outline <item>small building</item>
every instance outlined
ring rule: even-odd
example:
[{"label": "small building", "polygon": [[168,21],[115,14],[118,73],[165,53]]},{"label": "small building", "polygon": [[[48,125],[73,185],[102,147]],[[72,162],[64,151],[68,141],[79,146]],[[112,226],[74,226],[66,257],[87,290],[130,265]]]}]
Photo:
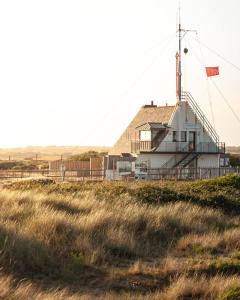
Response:
[{"label": "small building", "polygon": [[[215,129],[208,120],[199,106],[190,93],[182,91],[182,48],[181,43],[187,31],[181,28],[181,24],[179,21],[178,32],[178,42],[179,48],[176,54],[176,92],[177,100],[175,105],[171,106],[157,106],[152,101],[150,105],[144,105],[130,123],[119,139],[110,151],[108,155],[121,155],[127,153],[136,160],[134,162],[135,175],[140,175],[149,174],[149,170],[156,170],[156,174],[160,174],[164,169],[166,175],[173,171],[178,175],[182,171],[189,175],[190,170],[197,170],[210,168],[215,169],[220,168],[220,162],[224,161],[225,149],[225,144],[221,143],[218,135]],[[215,67],[213,73],[206,76],[214,76],[219,74],[218,67]],[[188,54],[188,49],[184,48],[184,53]]]},{"label": "small building", "polygon": [[144,105],[134,118],[110,151],[108,155],[120,155],[123,153],[127,153],[136,158],[135,164],[137,173],[138,166],[147,166],[148,169],[165,168],[176,168],[180,169],[189,168],[220,168],[220,160],[225,152],[225,145],[219,141],[219,136],[189,92],[183,92],[181,99],[173,106],[156,106],[153,102],[149,105]]}]

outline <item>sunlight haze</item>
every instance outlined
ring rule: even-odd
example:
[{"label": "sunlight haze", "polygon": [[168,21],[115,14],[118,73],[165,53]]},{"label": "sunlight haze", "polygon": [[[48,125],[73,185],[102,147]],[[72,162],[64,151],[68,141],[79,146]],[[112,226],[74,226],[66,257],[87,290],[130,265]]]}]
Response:
[{"label": "sunlight haze", "polygon": [[[113,145],[141,106],[153,100],[157,105],[176,104],[175,79],[175,55],[177,48],[176,27],[178,7],[178,1],[146,0],[27,0],[5,0],[0,2],[0,91],[1,111],[0,126],[2,134],[0,147],[12,147],[32,145],[100,145],[109,146]],[[213,123],[210,102],[212,103],[215,125],[221,141],[225,141],[229,145],[240,145],[240,55],[239,16],[240,0],[204,0],[198,1],[182,0],[181,9],[183,29],[197,30],[197,36],[193,31],[184,37],[183,44],[190,51],[183,58],[183,89],[190,91],[208,118]],[[219,66],[220,75],[211,79],[219,88],[239,119],[233,113],[211,81],[207,82],[204,66]],[[216,55],[208,49],[204,45],[220,54],[224,59]],[[226,60],[235,65],[228,64]]]}]

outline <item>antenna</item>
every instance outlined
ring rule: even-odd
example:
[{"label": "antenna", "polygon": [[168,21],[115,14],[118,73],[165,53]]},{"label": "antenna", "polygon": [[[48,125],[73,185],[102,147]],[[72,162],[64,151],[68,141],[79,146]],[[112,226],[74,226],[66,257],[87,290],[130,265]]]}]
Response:
[{"label": "antenna", "polygon": [[179,13],[178,17],[179,21],[178,19],[179,22],[177,23],[181,24],[181,0],[179,0],[178,9],[178,15]]},{"label": "antenna", "polygon": [[182,87],[181,78],[182,80],[181,63],[181,38],[182,40],[181,33],[182,32],[181,25],[181,11],[180,0],[179,1],[179,16],[178,33],[178,46],[179,46],[177,59],[178,61],[177,79],[178,83],[177,84],[178,91],[177,89],[178,100],[180,103],[181,99],[181,94],[182,90],[181,85]]},{"label": "antenna", "polygon": [[[178,51],[176,55],[176,90],[177,98],[178,102],[180,102],[182,98],[182,47],[181,43],[183,39],[188,32],[198,32],[195,30],[188,30],[182,29],[181,24],[181,0],[179,0],[179,9],[178,7],[179,13],[179,21],[177,33],[178,33]],[[186,55],[188,51],[184,51],[184,52]],[[182,34],[183,31],[183,36]]]}]

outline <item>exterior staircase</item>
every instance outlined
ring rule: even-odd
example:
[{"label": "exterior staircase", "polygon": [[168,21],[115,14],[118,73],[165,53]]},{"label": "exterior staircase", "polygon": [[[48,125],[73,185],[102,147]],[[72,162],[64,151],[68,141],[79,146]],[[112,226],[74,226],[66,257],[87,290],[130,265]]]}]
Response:
[{"label": "exterior staircase", "polygon": [[181,169],[185,168],[195,159],[199,156],[199,154],[195,152],[188,152],[190,153],[182,154],[175,155],[163,165],[160,167],[164,169],[164,168],[168,169],[177,168]]},{"label": "exterior staircase", "polygon": [[182,100],[186,100],[196,116],[202,124],[204,128],[215,144],[219,143],[219,137],[217,133],[206,117],[205,115],[197,103],[189,92],[183,92],[182,95]]},{"label": "exterior staircase", "polygon": [[189,153],[187,154],[174,165],[173,168],[179,168],[181,169],[187,167],[192,161],[198,157],[198,154],[194,153]]},{"label": "exterior staircase", "polygon": [[189,151],[189,143],[187,143],[187,144],[182,150],[183,153],[177,154],[175,155],[170,159],[163,165],[162,164],[161,168],[175,168],[179,167],[180,168],[184,168],[198,156],[198,154],[192,151]]},{"label": "exterior staircase", "polygon": [[159,131],[156,135],[152,141],[152,147],[154,151],[164,139],[168,133],[168,130],[164,130],[166,131]]},{"label": "exterior staircase", "polygon": [[204,129],[212,139],[212,143],[207,143],[208,145],[207,150],[205,144],[200,142],[200,143],[196,145],[194,151],[190,151],[189,144],[186,145],[185,149],[182,149],[182,151],[187,153],[177,154],[164,164],[161,168],[177,168],[181,169],[185,168],[195,159],[199,156],[198,152],[213,152],[220,153],[223,147],[225,153],[225,146],[222,146],[219,142],[219,137],[215,130],[208,120],[205,115],[192,96],[189,92],[182,92],[182,100],[186,101],[199,121],[203,125]]}]

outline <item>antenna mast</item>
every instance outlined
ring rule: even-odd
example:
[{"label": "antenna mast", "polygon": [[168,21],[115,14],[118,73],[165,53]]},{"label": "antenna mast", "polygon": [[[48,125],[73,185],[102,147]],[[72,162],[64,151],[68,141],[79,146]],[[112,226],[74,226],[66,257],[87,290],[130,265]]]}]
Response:
[{"label": "antenna mast", "polygon": [[[178,51],[176,54],[176,88],[177,100],[179,103],[182,99],[182,46],[181,44],[182,40],[187,33],[189,32],[193,32],[197,33],[197,31],[195,30],[188,30],[182,29],[181,24],[181,11],[180,0],[179,3],[179,21],[178,28],[177,33],[178,31]],[[184,49],[184,50],[185,55],[188,51],[187,49]],[[184,33],[182,36],[182,32]]]},{"label": "antenna mast", "polygon": [[177,90],[177,97],[179,102],[181,101],[182,87],[182,80],[181,55],[181,42],[182,38],[181,34],[182,30],[181,25],[181,13],[180,0],[179,3],[179,16],[178,33],[178,54],[177,52],[176,57],[177,63],[176,61],[177,68],[176,72],[177,80],[177,86],[176,84]]}]

